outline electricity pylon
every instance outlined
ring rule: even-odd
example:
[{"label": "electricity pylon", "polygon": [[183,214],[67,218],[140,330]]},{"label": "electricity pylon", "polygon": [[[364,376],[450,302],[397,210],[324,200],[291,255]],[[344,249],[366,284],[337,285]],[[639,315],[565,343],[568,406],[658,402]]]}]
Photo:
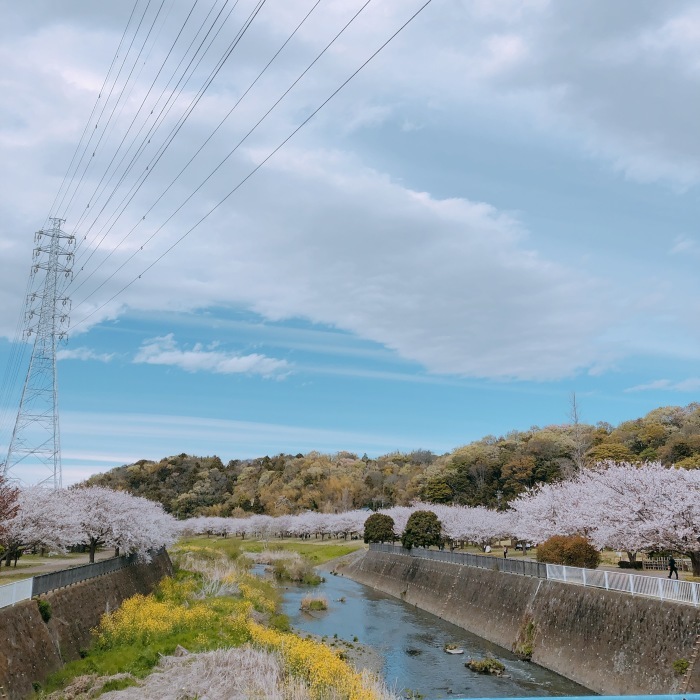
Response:
[{"label": "electricity pylon", "polygon": [[64,339],[68,329],[70,301],[62,292],[71,277],[75,246],[75,237],[60,230],[64,219],[50,218],[50,229],[36,232],[31,275],[30,292],[27,299],[24,335],[26,339],[34,338],[32,354],[24,384],[18,413],[3,471],[8,478],[17,481],[44,484],[58,490],[62,484],[56,357],[57,345]]}]

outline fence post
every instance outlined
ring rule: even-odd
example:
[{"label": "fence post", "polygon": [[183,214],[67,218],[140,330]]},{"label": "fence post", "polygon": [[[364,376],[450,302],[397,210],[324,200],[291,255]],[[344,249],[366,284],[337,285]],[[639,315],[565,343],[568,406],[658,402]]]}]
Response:
[{"label": "fence post", "polygon": [[663,581],[660,577],[658,580],[659,596],[661,600],[664,600],[663,589]]},{"label": "fence post", "polygon": [[631,573],[629,576],[629,582],[630,592],[633,596],[635,594],[634,585],[634,577]]},{"label": "fence post", "polygon": [[606,590],[609,590],[608,573],[607,569],[604,573],[604,577],[605,587]]},{"label": "fence post", "polygon": [[693,602],[694,606],[698,606],[699,601],[698,600],[698,587],[695,583],[691,583],[691,595]]},{"label": "fence post", "polygon": [[586,574],[586,570],[584,567],[582,570],[582,575],[583,582],[584,588],[587,584]]},{"label": "fence post", "polygon": [[565,582],[567,581],[567,577],[566,572],[567,568],[566,566],[562,566],[563,577],[563,581]]}]

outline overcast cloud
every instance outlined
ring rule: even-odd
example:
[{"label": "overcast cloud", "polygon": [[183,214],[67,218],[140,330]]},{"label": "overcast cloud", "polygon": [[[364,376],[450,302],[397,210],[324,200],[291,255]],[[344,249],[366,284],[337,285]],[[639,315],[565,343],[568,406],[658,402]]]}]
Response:
[{"label": "overcast cloud", "polygon": [[[680,270],[672,285],[655,284],[651,300],[647,270],[654,260],[620,259],[618,280],[600,269],[606,251],[592,250],[588,259],[562,254],[561,243],[571,235],[564,225],[555,233],[530,228],[526,210],[482,200],[467,189],[448,196],[432,185],[450,151],[442,143],[439,155],[406,154],[406,170],[367,163],[362,154],[384,134],[444,130],[478,146],[478,123],[534,143],[553,144],[563,157],[582,160],[624,178],[681,192],[696,187],[700,173],[700,40],[700,12],[693,2],[435,2],[293,141],[152,270],[144,269],[200,219],[420,5],[395,0],[372,3],[314,69],[192,200],[148,243],[150,237],[361,5],[342,2],[323,2],[279,61],[156,208],[141,218],[312,4],[269,2],[231,62],[94,256],[87,257],[104,229],[87,229],[97,205],[90,197],[111,155],[98,147],[85,177],[84,194],[69,207],[68,230],[90,209],[81,230],[90,235],[79,253],[73,290],[75,333],[133,310],[162,311],[219,307],[244,308],[272,320],[303,319],[335,327],[376,342],[432,372],[472,377],[550,380],[585,371],[599,372],[650,348],[646,336],[663,335],[654,352],[669,357],[695,333],[694,307],[677,293],[676,283],[695,289],[690,271]],[[25,289],[32,245],[31,232],[43,223],[109,66],[125,20],[125,10],[78,2],[5,3],[1,45],[0,188],[2,275],[0,279],[0,333],[12,338]],[[284,359],[179,346],[171,335],[134,350],[135,362],[173,365],[189,371],[248,372],[274,377],[290,370]],[[139,75],[131,97],[104,143],[117,143],[148,91],[153,74],[148,66]],[[176,1],[152,54],[163,57],[186,5]],[[661,232],[666,249],[679,253],[698,231]],[[198,87],[195,79],[179,102],[181,113]],[[133,171],[145,174],[155,143]],[[643,320],[645,331],[638,335],[618,332]],[[120,188],[114,203],[127,193],[131,180]],[[109,251],[115,251],[100,269],[95,266]]]}]

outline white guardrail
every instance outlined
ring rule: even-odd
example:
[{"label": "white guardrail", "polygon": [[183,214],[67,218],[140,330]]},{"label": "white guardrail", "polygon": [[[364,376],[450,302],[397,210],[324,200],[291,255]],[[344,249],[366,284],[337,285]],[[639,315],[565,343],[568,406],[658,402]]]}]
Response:
[{"label": "white guardrail", "polygon": [[32,595],[33,577],[8,584],[0,585],[0,608],[10,606],[23,600],[30,599]]},{"label": "white guardrail", "polygon": [[623,592],[630,594],[656,598],[662,600],[679,602],[696,606],[700,606],[700,584],[688,581],[641,575],[602,570],[587,569],[560,565],[547,564],[547,579]]}]

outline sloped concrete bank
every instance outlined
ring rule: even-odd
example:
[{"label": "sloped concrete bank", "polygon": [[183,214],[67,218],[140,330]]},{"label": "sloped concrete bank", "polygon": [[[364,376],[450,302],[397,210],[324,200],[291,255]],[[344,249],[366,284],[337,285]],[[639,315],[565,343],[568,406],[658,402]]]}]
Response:
[{"label": "sloped concrete bank", "polygon": [[165,551],[153,559],[152,563],[136,565],[51,592],[41,596],[51,606],[51,617],[47,624],[42,620],[36,600],[28,600],[14,606],[0,609],[0,698],[3,690],[8,700],[22,700],[33,692],[33,682],[41,682],[67,662],[79,658],[81,649],[87,648],[91,641],[91,630],[98,624],[102,613],[117,609],[125,599],[138,593],[148,594],[163,577],[172,573],[172,565]]},{"label": "sloped concrete bank", "polygon": [[673,667],[675,661],[692,659],[696,637],[700,632],[700,610],[691,606],[660,601],[614,592],[412,557],[370,551],[359,560],[341,569],[341,574],[419,607],[505,648],[521,653],[531,648],[533,661],[594,691],[603,694],[657,694],[700,691],[700,663],[695,663],[688,688],[683,688],[685,680]]}]

